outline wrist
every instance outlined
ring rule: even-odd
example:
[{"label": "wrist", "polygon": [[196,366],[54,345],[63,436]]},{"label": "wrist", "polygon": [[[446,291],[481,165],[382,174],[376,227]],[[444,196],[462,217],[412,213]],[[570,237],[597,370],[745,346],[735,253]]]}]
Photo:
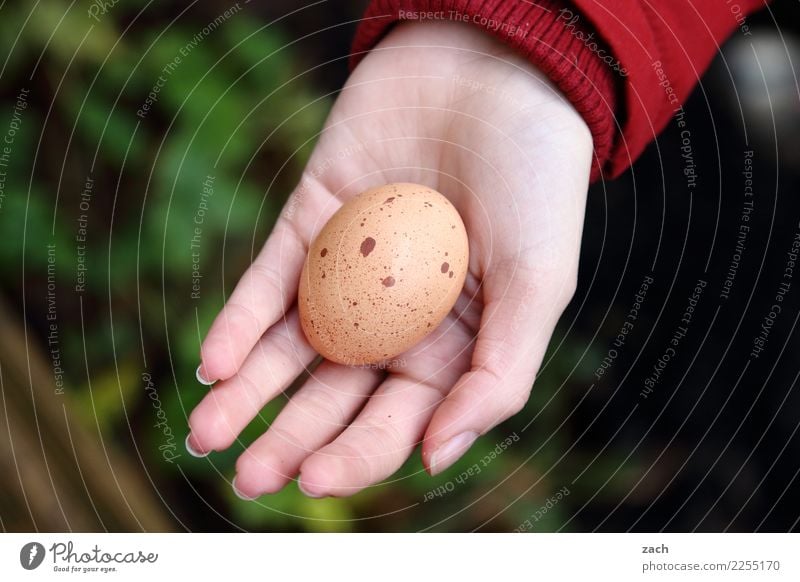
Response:
[{"label": "wrist", "polygon": [[379,68],[401,77],[435,79],[423,105],[445,109],[486,122],[508,134],[517,134],[520,127],[526,127],[529,135],[535,135],[546,142],[568,145],[570,150],[591,153],[593,145],[592,132],[585,119],[563,92],[542,70],[511,47],[472,24],[455,20],[418,20],[399,22],[375,48],[367,59],[380,59]]},{"label": "wrist", "polygon": [[[439,25],[448,43],[452,32],[446,21],[472,31],[476,47],[491,39],[496,47],[518,57],[551,81],[574,107],[591,131],[596,158],[593,176],[598,178],[600,166],[610,155],[617,129],[615,114],[617,83],[620,77],[598,56],[598,41],[584,42],[592,32],[581,27],[585,21],[577,18],[557,0],[543,0],[535,2],[488,0],[466,3],[455,0],[416,0],[412,2],[401,0],[373,0],[359,27],[353,47],[352,61],[353,66],[390,31],[402,26],[407,30],[413,26]],[[403,10],[401,19],[400,6],[405,7],[413,6],[415,10]]]}]

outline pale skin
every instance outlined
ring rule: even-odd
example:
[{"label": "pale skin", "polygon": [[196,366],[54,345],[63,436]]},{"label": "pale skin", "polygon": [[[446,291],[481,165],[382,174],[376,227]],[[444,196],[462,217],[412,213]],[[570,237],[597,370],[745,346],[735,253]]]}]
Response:
[{"label": "pale skin", "polygon": [[[466,23],[419,22],[399,24],[356,68],[336,102],[299,185],[250,269],[244,274],[202,343],[199,378],[217,382],[190,415],[187,446],[198,455],[227,449],[269,400],[280,398],[287,400],[275,422],[238,458],[233,486],[238,494],[249,499],[279,491],[294,480],[309,497],[348,496],[390,477],[421,444],[423,466],[433,475],[445,470],[463,455],[475,439],[524,408],[555,326],[574,293],[592,151],[591,135],[583,119],[542,73],[486,32]],[[365,189],[394,181],[424,184],[445,194],[460,212],[470,238],[470,262],[465,287],[454,309],[431,336],[381,369],[349,367],[324,360],[289,400],[281,393],[318,357],[303,335],[296,309],[298,281],[309,243],[342,203]]]}]

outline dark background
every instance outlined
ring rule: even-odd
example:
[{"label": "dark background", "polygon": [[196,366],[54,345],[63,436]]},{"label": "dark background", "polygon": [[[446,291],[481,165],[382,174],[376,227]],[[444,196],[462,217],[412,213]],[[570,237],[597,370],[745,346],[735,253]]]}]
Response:
[{"label": "dark background", "polygon": [[[468,456],[441,477],[427,477],[416,454],[395,478],[349,499],[308,500],[292,487],[251,504],[234,498],[229,483],[237,453],[270,422],[281,402],[268,406],[231,451],[196,460],[183,452],[187,415],[205,391],[193,380],[200,338],[265,237],[301,169],[347,70],[345,56],[364,2],[326,2],[305,8],[289,1],[252,2],[199,41],[166,82],[152,110],[142,119],[136,115],[167,62],[232,3],[120,2],[93,21],[82,6],[54,0],[43,3],[3,2],[0,11],[0,133],[10,126],[20,90],[30,90],[13,140],[0,209],[0,391],[0,524],[4,530],[510,531],[521,527],[534,531],[796,531],[800,517],[800,460],[797,321],[800,279],[793,280],[758,359],[751,356],[753,342],[773,304],[791,243],[800,226],[800,105],[795,65],[800,58],[800,4],[787,1],[748,19],[754,36],[732,36],[684,108],[698,183],[688,190],[680,129],[673,122],[623,178],[593,185],[589,197],[578,294],[562,319],[527,409],[476,444]],[[193,259],[188,245],[203,179],[215,175],[215,192],[203,225],[201,299],[190,299]],[[752,150],[754,207],[729,299],[719,297],[735,251],[742,212],[745,152]],[[707,282],[687,331],[649,396],[641,395],[647,378],[669,345],[699,278]],[[646,276],[653,278],[635,325],[604,376],[596,376]],[[476,475],[459,484],[454,480],[509,435],[520,439]],[[76,292],[78,257],[85,257],[86,288]],[[86,177],[94,180],[88,210],[80,208]],[[76,239],[81,213],[87,217],[85,250]],[[63,370],[63,391],[56,384],[55,359]],[[56,249],[48,272],[48,244]]]}]

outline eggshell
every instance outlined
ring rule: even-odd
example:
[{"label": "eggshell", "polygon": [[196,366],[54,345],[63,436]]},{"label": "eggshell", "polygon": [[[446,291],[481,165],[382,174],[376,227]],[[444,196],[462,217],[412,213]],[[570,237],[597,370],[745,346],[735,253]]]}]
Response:
[{"label": "eggshell", "polygon": [[427,187],[414,184],[398,183],[371,189],[346,202],[331,218],[311,245],[301,276],[298,301],[301,325],[311,345],[327,359],[347,365],[378,364],[405,352],[433,331],[444,319],[455,303],[463,287],[468,266],[468,240],[463,222],[457,210],[443,195]]}]

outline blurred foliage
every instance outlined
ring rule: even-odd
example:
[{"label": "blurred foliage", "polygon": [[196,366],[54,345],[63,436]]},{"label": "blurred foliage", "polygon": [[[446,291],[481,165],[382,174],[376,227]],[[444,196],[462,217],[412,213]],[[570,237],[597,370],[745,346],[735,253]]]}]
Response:
[{"label": "blurred foliage", "polygon": [[[133,456],[137,450],[159,490],[184,525],[193,529],[309,530],[313,531],[513,529],[536,513],[557,490],[570,484],[576,469],[564,459],[571,445],[562,427],[564,414],[589,386],[592,371],[575,367],[576,362],[594,361],[566,340],[548,358],[526,412],[478,442],[456,466],[434,479],[426,475],[416,454],[392,480],[349,499],[308,500],[294,486],[250,504],[236,499],[229,486],[236,457],[267,426],[282,404],[282,398],[267,407],[229,451],[199,460],[183,453],[176,465],[164,462],[159,447],[164,435],[156,429],[153,403],[142,388],[142,373],[151,373],[163,410],[182,450],[186,416],[206,390],[193,380],[200,339],[238,277],[260,247],[301,170],[332,102],[300,60],[301,47],[290,43],[281,28],[245,13],[233,15],[194,44],[198,34],[230,5],[206,2],[175,19],[144,1],[119,3],[95,21],[72,2],[50,0],[36,3],[6,2],[0,11],[0,53],[10,56],[3,70],[1,126],[10,118],[19,88],[31,88],[31,101],[15,141],[0,222],[6,240],[0,247],[6,296],[25,302],[27,321],[45,337],[46,244],[56,244],[59,321],[72,401],[86,421]],[[213,175],[213,192],[203,219],[200,244],[201,298],[191,299],[192,241],[206,178]],[[428,502],[425,495],[451,483],[511,434],[520,439],[473,476]],[[606,455],[585,476],[591,492],[605,479],[630,481],[619,468],[629,461]],[[87,214],[86,289],[76,293],[78,254],[77,230],[80,214]],[[577,494],[552,507],[536,524],[536,529],[553,530],[564,526]],[[88,211],[81,210],[81,195],[88,177],[93,180]],[[164,81],[149,111],[137,116],[161,77]],[[179,65],[164,71],[183,52]]]}]

